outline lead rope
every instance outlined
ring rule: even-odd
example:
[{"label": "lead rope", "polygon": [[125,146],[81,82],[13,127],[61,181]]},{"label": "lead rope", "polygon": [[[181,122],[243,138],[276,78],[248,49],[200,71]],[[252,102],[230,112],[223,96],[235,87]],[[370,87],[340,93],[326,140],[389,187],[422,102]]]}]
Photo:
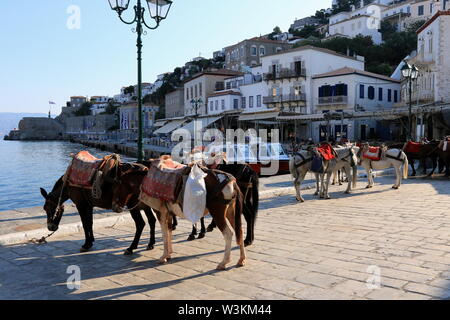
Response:
[{"label": "lead rope", "polygon": [[[68,173],[71,167],[71,163],[65,173],[65,174],[62,179],[63,179],[63,185],[60,192],[57,205],[57,209],[55,217],[57,217],[62,214],[62,207],[61,203],[63,191],[67,184],[67,181]],[[27,242],[29,243],[38,244],[38,245],[42,244],[46,244],[47,242],[46,240],[53,235],[56,231],[53,231],[46,236],[42,236],[42,237],[38,239],[36,238],[32,238],[32,239]]]}]

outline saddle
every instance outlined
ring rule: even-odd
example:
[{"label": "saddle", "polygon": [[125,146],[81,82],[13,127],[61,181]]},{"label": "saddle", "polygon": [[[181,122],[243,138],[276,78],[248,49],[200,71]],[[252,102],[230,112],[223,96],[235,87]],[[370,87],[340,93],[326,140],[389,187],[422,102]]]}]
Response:
[{"label": "saddle", "polygon": [[382,148],[380,147],[372,147],[368,146],[370,147],[365,151],[362,153],[362,157],[373,161],[380,161],[382,158]]},{"label": "saddle", "polygon": [[421,151],[422,145],[421,143],[411,142],[413,141],[408,141],[405,146],[404,145],[403,151],[407,153],[420,153]]},{"label": "saddle", "polygon": [[332,160],[336,158],[336,153],[331,145],[327,143],[325,143],[321,145],[322,146],[316,148],[317,150],[321,155],[324,160],[328,161]]},{"label": "saddle", "polygon": [[165,156],[158,160],[153,160],[145,177],[141,186],[141,201],[145,202],[146,197],[156,198],[165,201],[173,202],[177,200],[181,191],[183,184],[183,178],[188,176],[191,168],[174,161],[169,157]]},{"label": "saddle", "polygon": [[73,157],[72,161],[67,170],[65,177],[65,181],[71,186],[90,189],[93,185],[93,181],[95,176],[97,172],[105,163],[105,159],[99,159],[93,156],[87,151],[81,151]]}]

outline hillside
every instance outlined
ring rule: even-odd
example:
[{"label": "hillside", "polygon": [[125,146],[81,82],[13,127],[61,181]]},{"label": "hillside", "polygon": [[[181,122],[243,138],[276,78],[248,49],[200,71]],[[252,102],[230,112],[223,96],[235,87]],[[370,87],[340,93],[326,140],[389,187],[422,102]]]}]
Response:
[{"label": "hillside", "polygon": [[8,113],[0,112],[0,138],[8,134],[9,134],[9,132],[15,128],[17,128],[19,123],[22,118],[27,117],[44,117],[49,116],[43,113]]}]

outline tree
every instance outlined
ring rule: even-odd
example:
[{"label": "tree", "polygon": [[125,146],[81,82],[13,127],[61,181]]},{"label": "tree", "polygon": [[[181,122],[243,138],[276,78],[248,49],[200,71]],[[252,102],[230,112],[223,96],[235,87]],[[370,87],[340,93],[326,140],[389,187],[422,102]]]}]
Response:
[{"label": "tree", "polygon": [[275,36],[282,33],[281,27],[277,26],[273,29],[273,32],[268,35],[268,37],[270,40],[274,40],[275,39],[274,36]]},{"label": "tree", "polygon": [[73,112],[74,115],[78,117],[81,116],[87,116],[91,115],[91,111],[92,103],[88,102],[86,102],[81,105],[81,106],[77,111]]},{"label": "tree", "polygon": [[134,94],[134,86],[129,86],[124,89],[124,94]]}]

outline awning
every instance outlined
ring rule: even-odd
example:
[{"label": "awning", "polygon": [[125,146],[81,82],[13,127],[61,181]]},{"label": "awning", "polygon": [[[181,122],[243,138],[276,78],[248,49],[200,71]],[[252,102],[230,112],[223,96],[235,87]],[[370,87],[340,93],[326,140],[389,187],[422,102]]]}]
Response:
[{"label": "awning", "polygon": [[249,113],[244,113],[239,116],[238,121],[246,121],[261,120],[275,118],[279,115],[279,112],[277,111],[271,111],[269,112]]},{"label": "awning", "polygon": [[181,119],[183,120],[175,120],[170,122],[166,124],[162,127],[155,131],[154,134],[167,134],[173,131],[178,128],[182,125],[188,120],[184,119]]},{"label": "awning", "polygon": [[[220,116],[218,117],[199,118],[195,120],[198,122],[202,121],[201,122],[201,125],[198,125],[198,130],[202,129],[202,130],[207,128],[208,126],[222,118],[222,116]],[[191,134],[194,134],[195,125],[195,121],[192,121],[180,129],[188,130]]]},{"label": "awning", "polygon": [[324,120],[324,114],[311,114],[307,115],[297,115],[285,116],[281,116],[277,117],[277,120]]},{"label": "awning", "polygon": [[154,125],[156,127],[161,127],[165,125],[168,121],[167,120],[164,120],[160,121],[156,121]]}]

